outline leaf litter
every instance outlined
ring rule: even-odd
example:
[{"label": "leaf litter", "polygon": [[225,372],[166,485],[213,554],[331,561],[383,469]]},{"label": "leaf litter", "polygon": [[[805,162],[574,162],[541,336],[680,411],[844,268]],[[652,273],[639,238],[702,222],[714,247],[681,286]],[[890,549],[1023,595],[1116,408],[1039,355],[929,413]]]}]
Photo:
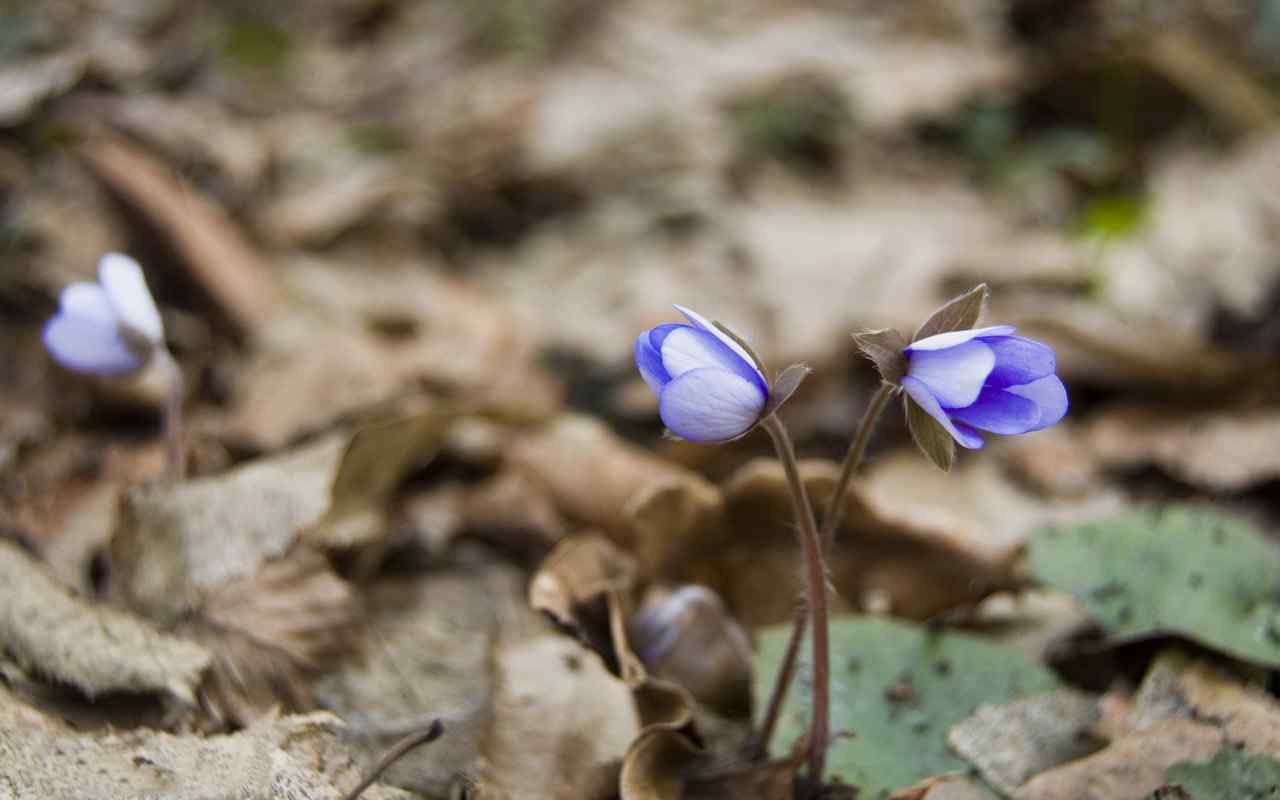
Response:
[{"label": "leaf litter", "polygon": [[[895,798],[1106,797],[1259,790],[1276,759],[1273,641],[1275,433],[1268,404],[1276,385],[1275,135],[1267,96],[1277,52],[1260,10],[1091,8],[935,0],[909,7],[631,2],[598,6],[555,0],[474,10],[464,4],[336,3],[251,9],[13,3],[0,10],[0,141],[4,420],[0,433],[0,546],[6,568],[0,709],[0,795],[146,796],[342,797],[402,737],[443,719],[444,735],[396,761],[365,797],[803,797],[795,732],[775,739],[772,762],[746,758],[778,622],[791,618],[800,585],[785,480],[754,437],[715,450],[659,441],[656,410],[629,364],[635,333],[669,318],[671,301],[712,310],[762,350],[816,369],[785,410],[800,438],[805,482],[820,508],[836,480],[838,447],[876,381],[849,334],[891,326],[909,332],[940,301],[983,281],[993,287],[993,314],[1054,346],[1074,404],[1069,425],[956,459],[948,477],[912,454],[901,423],[886,424],[847,503],[830,557],[834,606],[880,632],[836,658],[886,651],[901,627],[920,643],[958,638],[1063,690],[1024,697],[981,691],[937,726],[918,656],[835,709],[854,729],[834,753],[885,745],[861,786]],[[192,482],[157,483],[156,395],[145,376],[123,388],[57,373],[39,350],[38,327],[60,290],[109,249],[141,254],[190,384]],[[1180,523],[1185,508],[1117,513],[1187,499],[1245,510],[1257,531],[1231,523],[1220,549]],[[1155,129],[1098,110],[1142,107]],[[925,721],[899,744],[874,732]],[[897,768],[926,750],[932,759],[908,776]],[[1044,525],[1065,532],[1045,555]],[[897,712],[868,724],[867,708]]]}]

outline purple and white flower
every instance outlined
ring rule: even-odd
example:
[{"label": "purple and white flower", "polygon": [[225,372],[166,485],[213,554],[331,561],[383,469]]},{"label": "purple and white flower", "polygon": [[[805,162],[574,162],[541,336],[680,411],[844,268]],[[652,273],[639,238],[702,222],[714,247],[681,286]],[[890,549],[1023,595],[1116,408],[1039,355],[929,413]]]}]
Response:
[{"label": "purple and white flower", "polygon": [[676,309],[688,319],[690,324],[664,324],[643,332],[635,342],[635,360],[642,377],[658,397],[660,418],[671,432],[690,441],[706,443],[732,440],[749,432],[760,420],[768,405],[770,390],[763,371],[753,355],[724,331],[697,313],[677,305]]},{"label": "purple and white flower", "polygon": [[43,330],[43,340],[47,349],[60,364],[74,371],[113,376],[128,374],[141,368],[164,343],[164,332],[160,315],[148,289],[140,265],[127,255],[108,253],[99,260],[99,283],[79,282],[67,286],[60,295],[59,310],[46,324]]},{"label": "purple and white flower", "polygon": [[1015,326],[1003,325],[970,330],[960,330],[938,334],[913,342],[904,349],[908,367],[900,384],[913,401],[943,426],[955,441],[965,448],[978,449],[985,444],[980,432],[1020,434],[1039,430],[1059,422],[1069,405],[1064,384],[1055,374],[1056,360],[1053,350],[1042,342],[1014,335]]}]

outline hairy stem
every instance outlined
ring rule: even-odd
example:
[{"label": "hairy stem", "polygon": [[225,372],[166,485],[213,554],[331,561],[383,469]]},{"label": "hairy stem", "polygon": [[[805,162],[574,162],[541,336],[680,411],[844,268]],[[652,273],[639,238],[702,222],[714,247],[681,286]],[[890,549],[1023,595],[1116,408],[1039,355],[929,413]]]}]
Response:
[{"label": "hairy stem", "polygon": [[166,348],[161,347],[155,355],[165,372],[168,385],[164,416],[166,447],[166,466],[168,479],[175,482],[185,479],[186,466],[183,415],[185,399],[185,384],[181,368]]},{"label": "hairy stem", "polygon": [[770,414],[761,424],[772,438],[779,458],[784,468],[792,499],[793,510],[797,520],[806,570],[807,603],[813,630],[812,643],[813,703],[808,748],[810,778],[816,782],[821,782],[829,739],[829,709],[830,661],[827,617],[827,576],[822,543],[808,496],[800,477],[793,445],[785,428],[775,414]]},{"label": "hairy stem", "polygon": [[429,743],[440,737],[444,731],[444,727],[441,721],[436,719],[426,729],[413,733],[400,740],[393,748],[384,755],[366,777],[352,791],[345,795],[344,800],[356,800],[370,786],[394,763],[412,750],[424,744]]},{"label": "hairy stem", "polygon": [[[895,386],[882,383],[867,408],[841,465],[841,470],[824,516],[821,537],[824,554],[831,549],[843,504],[842,499],[864,458],[871,434],[883,411],[894,394]],[[799,603],[794,614],[790,638],[771,692],[760,730],[753,740],[749,755],[753,758],[761,758],[767,753],[769,743],[793,679],[801,645],[808,626],[808,609],[803,603]]]}]

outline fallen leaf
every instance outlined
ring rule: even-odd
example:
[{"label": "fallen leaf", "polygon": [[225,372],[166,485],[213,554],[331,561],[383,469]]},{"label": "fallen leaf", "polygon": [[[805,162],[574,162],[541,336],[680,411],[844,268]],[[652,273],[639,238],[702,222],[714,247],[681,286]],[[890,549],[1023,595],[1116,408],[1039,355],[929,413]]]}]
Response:
[{"label": "fallen leaf", "polygon": [[168,236],[197,280],[244,331],[255,332],[274,315],[277,299],[277,289],[262,257],[248,240],[214,204],[177,180],[166,167],[149,154],[121,140],[100,138],[81,144],[80,153],[103,180],[135,204]]},{"label": "fallen leaf", "polygon": [[1103,410],[1089,421],[1084,431],[1086,444],[1105,465],[1130,469],[1153,462],[1178,479],[1214,492],[1238,493],[1280,476],[1280,413],[1268,407],[1161,408],[1146,404],[1120,406]]},{"label": "fallen leaf", "polygon": [[[247,800],[340,800],[343,790],[353,788],[360,778],[360,767],[342,743],[343,725],[328,713],[263,720],[237,733],[217,736],[174,735],[148,730],[83,733],[14,700],[7,690],[0,686],[0,754],[6,767],[4,784],[17,797],[81,797],[89,786],[122,797],[164,796],[173,800],[201,800],[212,797],[235,797]],[[410,794],[378,785],[363,795],[368,800],[410,800]]]},{"label": "fallen leaf", "polygon": [[1173,505],[1155,509],[1130,511],[1088,523],[1042,528],[1029,539],[1028,560],[1031,575],[1049,587],[1072,594],[1105,631],[1109,645],[1177,634],[1251,663],[1269,666],[1280,664],[1280,642],[1274,634],[1280,613],[1276,600],[1280,579],[1280,557],[1255,529],[1244,522],[1212,509]]},{"label": "fallen leaf", "polygon": [[1040,772],[1090,754],[1103,745],[1091,737],[1088,732],[1100,717],[1096,698],[1066,688],[1053,692],[1024,699],[1000,706],[982,705],[972,715],[953,726],[947,734],[947,740],[955,752],[975,766],[984,779],[1007,796],[1015,795],[1019,786]]},{"label": "fallen leaf", "polygon": [[[966,764],[948,749],[947,732],[982,704],[1002,703],[1056,689],[1059,683],[1052,673],[1009,649],[972,636],[882,618],[846,616],[831,620],[832,670],[831,731],[852,733],[833,740],[828,761],[829,777],[855,787],[870,800],[883,800],[894,790],[940,774],[963,770]],[[807,664],[802,659],[798,679],[783,710],[774,740],[775,750],[788,748],[807,731],[809,698],[799,689],[806,686]],[[790,632],[788,626],[775,626],[760,633],[757,657],[757,698],[770,689]]]},{"label": "fallen leaf", "polygon": [[195,692],[211,662],[211,653],[198,644],[161,633],[145,621],[123,611],[92,604],[73,594],[16,545],[0,538],[0,648],[17,661],[23,669],[50,680],[71,684],[90,697],[111,692],[167,692],[188,705],[195,702]]},{"label": "fallen leaf", "polygon": [[1280,792],[1280,762],[1268,757],[1225,748],[1214,755],[1213,759],[1203,762],[1184,762],[1171,766],[1166,773],[1166,782],[1180,786],[1189,796],[1198,800],[1241,800],[1245,798],[1264,800]]},{"label": "fallen leaf", "polygon": [[1208,759],[1222,747],[1223,734],[1212,726],[1188,720],[1166,720],[1113,743],[1105,749],[1093,755],[1044,772],[1028,781],[1015,795],[1016,800],[1112,800],[1119,797],[1140,797],[1163,786],[1166,769],[1182,761]]},{"label": "fallen leaf", "polygon": [[40,104],[49,99],[64,94],[75,86],[84,74],[86,63],[83,53],[68,51],[7,63],[0,71],[0,84],[6,88],[0,98],[0,127],[9,128],[26,122]]}]

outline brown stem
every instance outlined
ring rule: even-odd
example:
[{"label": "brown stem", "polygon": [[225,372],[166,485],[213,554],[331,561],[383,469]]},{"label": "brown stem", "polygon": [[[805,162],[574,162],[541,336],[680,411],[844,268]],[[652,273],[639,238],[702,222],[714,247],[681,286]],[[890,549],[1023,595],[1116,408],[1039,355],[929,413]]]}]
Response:
[{"label": "brown stem", "polygon": [[156,356],[165,372],[168,385],[164,416],[167,476],[170,481],[177,482],[185,479],[186,467],[183,416],[185,397],[184,377],[181,368],[166,348],[160,347]]},{"label": "brown stem", "polygon": [[806,570],[807,601],[812,627],[812,678],[813,700],[808,744],[810,777],[816,783],[822,780],[829,737],[829,705],[830,663],[827,618],[827,577],[822,545],[809,499],[800,477],[793,445],[785,428],[775,414],[770,414],[761,424],[770,435],[785,472],[792,499],[793,510],[797,520]]},{"label": "brown stem", "polygon": [[433,721],[428,728],[411,734],[400,740],[389,752],[385,754],[361,783],[350,792],[344,796],[344,800],[355,800],[385,772],[392,764],[417,747],[433,741],[441,736],[444,731],[443,723],[438,719]]},{"label": "brown stem", "polygon": [[[824,552],[830,552],[842,508],[842,499],[863,460],[873,430],[881,414],[894,393],[896,387],[883,382],[869,404],[847,451],[823,521],[821,536]],[[748,756],[761,759],[767,752],[769,743],[793,679],[800,649],[808,624],[807,607],[802,603],[797,605],[786,650],[773,686],[759,732],[753,739]]]}]

